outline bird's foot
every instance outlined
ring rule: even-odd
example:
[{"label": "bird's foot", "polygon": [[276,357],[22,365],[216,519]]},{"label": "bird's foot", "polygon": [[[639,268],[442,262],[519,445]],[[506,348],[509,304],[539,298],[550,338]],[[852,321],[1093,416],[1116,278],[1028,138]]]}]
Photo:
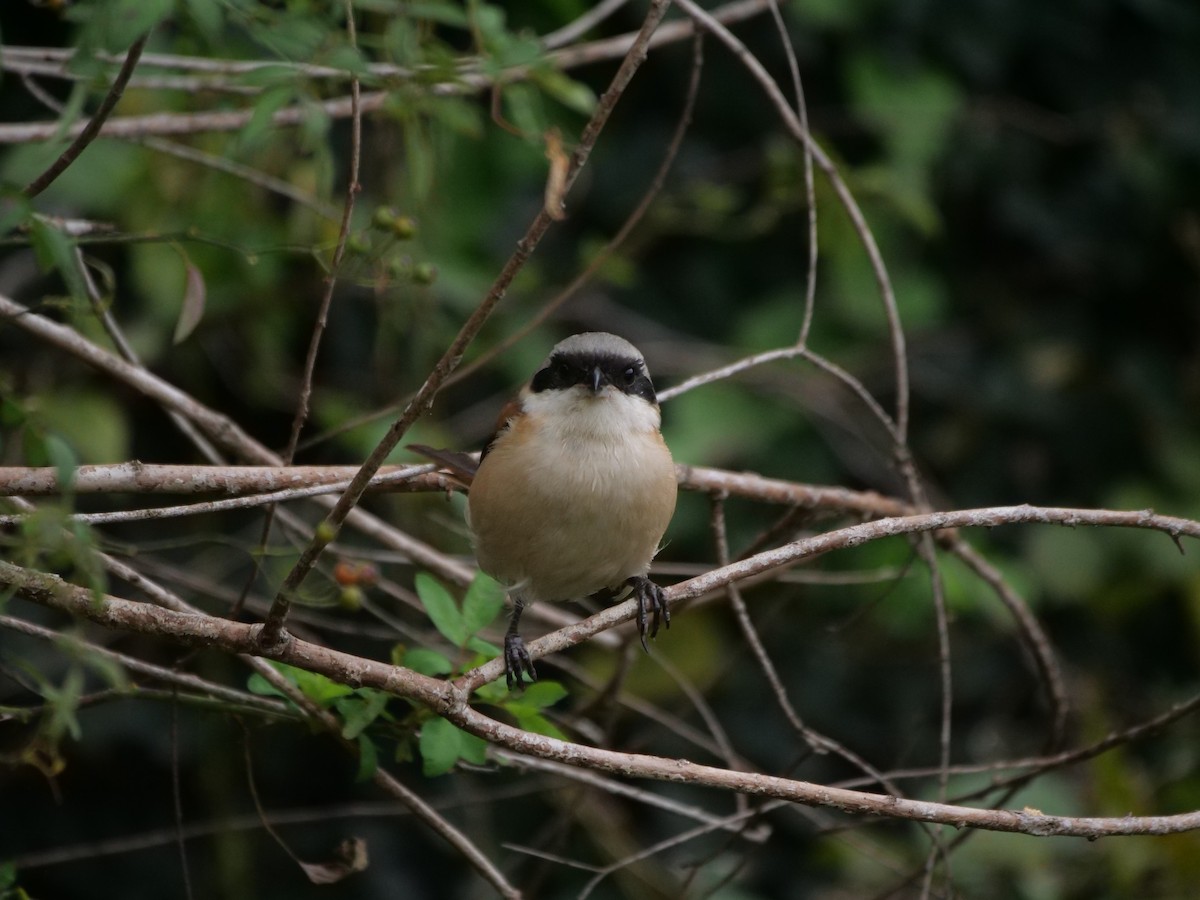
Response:
[{"label": "bird's foot", "polygon": [[514,685],[519,688],[524,686],[523,673],[527,673],[531,683],[537,680],[536,672],[523,640],[520,635],[513,631],[505,635],[504,644],[504,656],[507,687],[510,691],[514,689]]},{"label": "bird's foot", "polygon": [[656,637],[661,622],[666,628],[670,628],[670,612],[662,588],[645,576],[634,576],[627,579],[625,583],[631,587],[637,602],[637,626],[643,649],[649,652],[646,641],[647,631],[647,614],[650,613],[649,634],[651,638]]}]

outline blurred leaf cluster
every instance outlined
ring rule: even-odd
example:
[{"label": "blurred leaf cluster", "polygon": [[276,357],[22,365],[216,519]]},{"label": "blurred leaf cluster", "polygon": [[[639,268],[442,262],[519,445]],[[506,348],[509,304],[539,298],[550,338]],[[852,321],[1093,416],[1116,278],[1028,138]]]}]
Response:
[{"label": "blurred leaf cluster", "polygon": [[[344,104],[354,75],[368,101],[356,200],[298,462],[360,462],[487,289],[543,201],[548,129],[573,140],[613,73],[609,58],[567,69],[553,65],[538,38],[587,11],[585,0],[519,3],[354,0],[357,39],[347,33],[344,4],[327,0],[94,0],[72,3],[0,3],[0,61],[20,46],[75,48],[64,78],[0,74],[0,122],[59,122],[55,139],[10,146],[0,158],[0,291],[112,348],[87,292],[89,278],[145,366],[277,448],[286,445],[314,317],[333,264],[353,145]],[[1200,519],[1200,115],[1200,9],[1190,0],[1065,2],[814,0],[784,5],[812,129],[860,202],[896,287],[912,383],[911,446],[939,508],[1023,503],[1146,509]],[[467,449],[480,446],[508,395],[562,335],[587,328],[620,331],[640,345],[660,388],[747,354],[790,344],[800,330],[808,271],[803,157],[738,63],[709,40],[695,117],[664,186],[639,226],[585,289],[522,340],[443,392],[410,440]],[[826,556],[791,580],[748,591],[752,615],[803,719],[889,771],[937,759],[940,704],[936,632],[927,576],[898,541]],[[1009,528],[970,538],[1028,600],[1063,658],[1074,702],[1073,745],[1086,744],[1194,694],[1200,669],[1200,572],[1160,534]],[[383,695],[288,671],[304,695],[336,711],[360,754],[355,764],[278,723],[255,729],[254,749],[273,761],[260,789],[280,806],[336,804],[385,763],[498,842],[527,842],[607,862],[633,833],[647,845],[673,832],[677,820],[512,777],[500,788],[482,742],[423,710],[400,710]],[[162,826],[170,790],[169,714],[147,702],[106,701],[116,675],[4,632],[0,713],[34,695],[44,714],[3,748],[25,767],[0,774],[6,807],[24,809],[22,837],[0,856]],[[575,671],[512,696],[492,685],[475,697],[523,728],[684,755],[695,751],[676,733],[576,686],[615,683],[701,728],[677,681],[691,680],[744,757],[765,768],[829,782],[862,774],[827,756],[801,758],[729,611],[713,603],[681,611],[654,649],[666,665],[590,647],[573,656]],[[851,392],[823,373],[792,360],[692,391],[664,405],[664,431],[678,461],[900,494],[886,436]],[[260,516],[246,512],[93,530],[69,523],[68,512],[126,508],[129,498],[68,496],[0,537],[4,553],[106,590],[91,549],[130,555],[209,611],[226,611],[247,582],[254,615],[304,538],[295,528],[259,554]],[[519,330],[591,260],[647,191],[681,109],[690,55],[685,42],[656,49],[619,104],[557,226],[520,276],[464,362],[470,366]],[[0,323],[0,465],[204,461],[154,404]],[[430,675],[457,674],[493,654],[500,595],[481,578],[463,596],[370,546],[337,548],[380,565],[382,582],[348,586],[323,566],[299,602],[304,625]],[[954,880],[966,897],[1185,897],[1200,877],[1194,837],[1073,844],[981,833],[954,852]],[[953,760],[966,763],[1040,753],[1045,706],[1007,615],[977,580],[946,563],[954,671]],[[861,242],[827,182],[818,176],[816,305],[809,345],[857,377],[889,411],[897,402],[886,316]],[[1163,733],[1025,787],[1007,805],[1095,815],[1200,809],[1200,728],[1193,715]],[[782,817],[775,837],[716,897],[860,897],[890,887],[925,851],[917,829],[877,828],[863,849]],[[116,116],[240,115],[233,127],[97,140],[42,196],[27,202],[19,191],[66,147],[68,129],[94,111],[126,47],[151,28],[146,54]],[[246,807],[238,783],[242,736],[199,711],[181,725],[184,809],[219,821]],[[380,885],[415,896],[467,896],[472,875],[421,828],[359,823],[394,855],[332,892]],[[297,896],[293,872],[256,841],[213,840],[207,888],[233,896]],[[459,498],[385,494],[365,507],[448,552],[469,553]],[[667,564],[712,565],[708,501],[685,495],[661,559]],[[78,894],[96,870],[84,863],[18,873],[42,895]],[[789,64],[767,15],[736,30],[784,85]],[[121,859],[130,895],[178,877],[176,855]],[[732,550],[746,550],[771,523],[760,506],[728,503]],[[723,866],[730,851],[719,835],[686,846],[669,864]],[[632,4],[588,33],[604,38],[636,28],[642,8]],[[547,897],[574,896],[572,875],[539,869]],[[202,653],[196,667],[214,678],[244,679],[226,660]],[[129,648],[171,666],[176,650],[128,640]],[[646,882],[612,882],[596,896],[643,896]],[[960,775],[950,794],[983,788],[986,776]]]}]

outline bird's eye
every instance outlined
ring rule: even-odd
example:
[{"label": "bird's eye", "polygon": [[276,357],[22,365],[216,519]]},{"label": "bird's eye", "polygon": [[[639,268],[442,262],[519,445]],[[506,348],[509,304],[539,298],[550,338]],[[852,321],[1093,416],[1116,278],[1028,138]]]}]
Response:
[{"label": "bird's eye", "polygon": [[636,379],[637,373],[635,367],[632,366],[625,369],[622,374],[625,384],[632,385]]}]

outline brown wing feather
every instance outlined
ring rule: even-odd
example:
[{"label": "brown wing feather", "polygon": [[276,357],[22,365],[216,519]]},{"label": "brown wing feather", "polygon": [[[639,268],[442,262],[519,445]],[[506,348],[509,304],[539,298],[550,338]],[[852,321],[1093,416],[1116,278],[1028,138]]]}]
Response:
[{"label": "brown wing feather", "polygon": [[504,406],[497,420],[495,429],[489,437],[478,460],[466,452],[435,448],[421,444],[406,444],[408,449],[437,463],[454,474],[469,486],[473,480],[480,463],[490,452],[499,436],[507,430],[513,417],[521,413],[521,405],[519,399],[514,399]]},{"label": "brown wing feather", "polygon": [[510,401],[503,407],[497,419],[496,427],[485,444],[480,456],[480,463],[493,448],[498,436],[507,430],[512,419],[523,412],[519,397]]},{"label": "brown wing feather", "polygon": [[473,456],[466,452],[435,448],[421,444],[407,444],[407,449],[431,460],[448,470],[462,482],[464,487],[468,487],[473,480],[478,467],[478,463]]}]

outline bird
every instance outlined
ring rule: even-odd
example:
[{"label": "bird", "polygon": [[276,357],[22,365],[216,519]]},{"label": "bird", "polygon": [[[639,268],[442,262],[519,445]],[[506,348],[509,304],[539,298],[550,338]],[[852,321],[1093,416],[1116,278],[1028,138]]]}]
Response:
[{"label": "bird", "polygon": [[506,586],[512,605],[503,651],[507,688],[524,687],[523,675],[536,682],[536,672],[518,628],[523,609],[532,602],[577,600],[595,595],[613,602],[630,592],[637,600],[637,626],[644,649],[647,631],[656,638],[660,622],[669,629],[670,615],[662,590],[647,574],[676,508],[677,482],[673,459],[660,431],[661,416],[654,387],[642,353],[626,339],[605,332],[584,332],[560,341],[502,414],[495,432],[483,451],[467,495],[467,520],[480,568]]}]

